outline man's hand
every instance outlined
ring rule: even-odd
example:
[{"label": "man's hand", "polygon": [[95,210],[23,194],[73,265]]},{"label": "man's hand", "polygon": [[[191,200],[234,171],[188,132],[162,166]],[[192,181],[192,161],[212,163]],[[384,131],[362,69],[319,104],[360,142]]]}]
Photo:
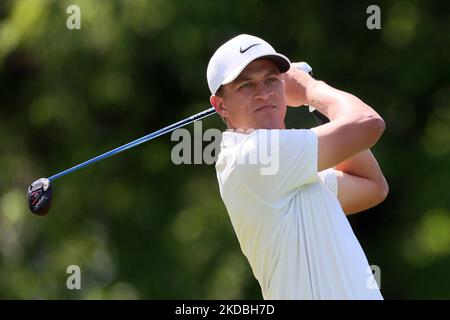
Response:
[{"label": "man's hand", "polygon": [[314,85],[317,81],[310,76],[307,72],[300,69],[291,65],[291,68],[287,72],[282,75],[282,79],[285,81],[285,85],[286,101],[288,106],[296,107],[301,106],[307,104],[307,99],[306,92],[308,87]]}]

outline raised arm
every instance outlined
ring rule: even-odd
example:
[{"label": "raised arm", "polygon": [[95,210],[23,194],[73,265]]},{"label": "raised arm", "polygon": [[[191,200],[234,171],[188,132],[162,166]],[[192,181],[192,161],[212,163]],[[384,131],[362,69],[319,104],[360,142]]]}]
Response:
[{"label": "raised arm", "polygon": [[294,106],[308,104],[313,106],[330,119],[329,123],[314,128],[318,136],[318,166],[319,171],[335,166],[338,183],[338,199],[345,213],[350,214],[362,211],[377,205],[386,198],[388,191],[388,185],[375,158],[369,149],[377,142],[384,130],[385,125],[383,119],[370,107],[356,97],[348,93],[335,89],[321,81],[317,81],[304,72],[291,68],[285,77],[287,100],[289,105]]},{"label": "raised arm", "polygon": [[330,119],[329,123],[314,128],[318,137],[318,169],[319,171],[332,167],[358,153],[368,149],[376,143],[383,133],[385,126],[384,121],[378,113],[358,98],[353,95],[334,88],[321,81],[316,80],[306,73],[295,68],[291,68],[284,77],[285,82],[285,89],[287,97],[287,103],[292,106],[296,106],[306,104],[314,107]]}]

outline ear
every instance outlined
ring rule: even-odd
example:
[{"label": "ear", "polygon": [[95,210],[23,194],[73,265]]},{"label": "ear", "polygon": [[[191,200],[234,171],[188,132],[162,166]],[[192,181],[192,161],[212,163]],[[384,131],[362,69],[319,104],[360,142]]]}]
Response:
[{"label": "ear", "polygon": [[210,98],[210,103],[221,116],[222,118],[226,118],[226,117],[228,114],[226,106],[225,106],[223,97],[218,96],[214,95],[211,95]]}]

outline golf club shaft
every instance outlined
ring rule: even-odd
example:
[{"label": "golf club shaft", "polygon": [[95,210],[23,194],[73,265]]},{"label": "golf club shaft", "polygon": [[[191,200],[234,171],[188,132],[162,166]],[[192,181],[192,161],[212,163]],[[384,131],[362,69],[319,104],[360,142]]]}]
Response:
[{"label": "golf club shaft", "polygon": [[126,144],[93,158],[75,166],[63,171],[48,178],[48,180],[52,181],[65,175],[104,159],[148,141],[152,139],[196,121],[216,113],[216,110],[212,107],[208,109],[185,119],[163,128]]}]

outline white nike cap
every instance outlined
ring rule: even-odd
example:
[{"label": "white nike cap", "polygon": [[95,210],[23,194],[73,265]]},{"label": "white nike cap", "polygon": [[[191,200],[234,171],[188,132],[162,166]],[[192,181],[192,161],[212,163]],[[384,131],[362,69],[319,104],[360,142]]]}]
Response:
[{"label": "white nike cap", "polygon": [[275,62],[279,68],[281,73],[288,71],[290,67],[290,60],[285,56],[276,52],[274,48],[268,43],[262,39],[251,35],[241,34],[228,41],[218,48],[211,58],[207,68],[207,78],[209,89],[214,96],[220,86],[230,83],[242,72],[249,63],[259,58],[266,58]]}]

